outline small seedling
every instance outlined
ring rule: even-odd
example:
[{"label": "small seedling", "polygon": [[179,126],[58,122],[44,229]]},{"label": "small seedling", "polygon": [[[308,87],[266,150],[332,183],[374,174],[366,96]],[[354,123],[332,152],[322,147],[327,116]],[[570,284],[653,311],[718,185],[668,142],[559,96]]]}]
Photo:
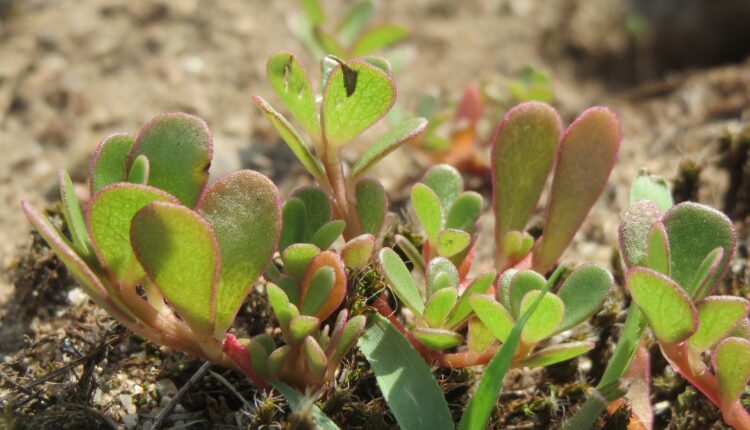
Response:
[{"label": "small seedling", "polygon": [[[22,206],[31,222],[73,274],[92,299],[126,327],[158,345],[176,349],[236,369],[237,365],[224,351],[226,334],[251,287],[266,267],[277,245],[281,220],[280,199],[276,186],[262,174],[247,170],[228,175],[207,188],[208,170],[212,155],[212,141],[210,131],[202,120],[190,115],[177,113],[158,116],[144,127],[136,138],[123,134],[110,135],[100,143],[90,163],[90,189],[92,196],[84,215],[67,172],[60,172],[60,189],[64,218],[71,237],[65,236],[45,217],[24,201]],[[244,372],[257,383],[263,385],[252,367]]]}]

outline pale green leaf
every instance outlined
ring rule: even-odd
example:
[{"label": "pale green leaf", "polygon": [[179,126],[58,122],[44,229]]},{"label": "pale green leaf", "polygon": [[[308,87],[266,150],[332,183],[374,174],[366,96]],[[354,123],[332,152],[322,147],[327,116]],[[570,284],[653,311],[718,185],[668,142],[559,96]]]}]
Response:
[{"label": "pale green leaf", "polygon": [[299,281],[303,278],[311,260],[321,252],[319,248],[312,244],[300,243],[289,246],[283,251],[281,255],[284,266],[284,271]]},{"label": "pale green leaf", "polygon": [[422,315],[424,311],[424,301],[411,274],[404,263],[396,252],[389,248],[383,248],[380,252],[379,257],[381,269],[391,290],[406,306],[417,314]]},{"label": "pale green leaf", "polygon": [[439,256],[446,257],[452,257],[466,250],[469,246],[471,242],[471,235],[465,231],[454,229],[447,229],[439,232],[437,243],[437,251]]},{"label": "pale green leaf", "polygon": [[368,170],[393,151],[405,143],[410,141],[416,138],[423,133],[427,126],[427,120],[423,118],[412,118],[404,121],[390,130],[373,144],[369,146],[352,168],[349,177],[353,178],[361,176],[367,172]]},{"label": "pale green leaf", "polygon": [[508,310],[491,296],[483,294],[472,294],[469,300],[474,311],[477,316],[485,325],[489,329],[493,336],[501,342],[505,342],[513,326],[514,322]]},{"label": "pale green leaf", "polygon": [[548,347],[535,352],[519,363],[523,366],[530,367],[543,367],[571,359],[581,355],[589,351],[595,347],[595,343],[591,342],[569,342]]},{"label": "pale green leaf", "polygon": [[128,157],[135,140],[132,136],[125,134],[114,134],[104,138],[99,144],[91,160],[89,172],[91,191],[92,196],[106,186],[118,182],[123,182],[126,178],[126,168]]},{"label": "pale green leaf", "polygon": [[320,125],[314,93],[307,72],[304,67],[292,53],[285,51],[280,51],[271,55],[267,64],[267,76],[273,90],[285,106],[306,130],[308,134],[316,138],[320,136]]},{"label": "pale green leaf", "polygon": [[147,184],[148,182],[150,170],[150,163],[147,157],[143,154],[136,157],[136,158],[131,165],[130,170],[128,174],[127,181],[132,183],[141,184]]},{"label": "pale green leaf", "polygon": [[424,319],[430,327],[437,328],[441,327],[455,306],[458,298],[458,291],[454,288],[446,288],[437,291],[430,297],[426,304],[423,317]]},{"label": "pale green leaf", "polygon": [[460,194],[453,203],[448,211],[445,222],[445,227],[451,229],[458,229],[473,233],[477,222],[481,214],[483,199],[477,192],[469,191]]},{"label": "pale green leaf", "polygon": [[631,187],[630,204],[632,205],[641,200],[646,200],[654,202],[663,213],[671,208],[674,203],[667,181],[661,177],[652,175],[642,170],[635,178]]},{"label": "pale green leaf", "polygon": [[495,279],[496,275],[494,271],[482,275],[473,280],[463,292],[460,297],[446,324],[447,327],[454,329],[467,319],[471,313],[472,308],[469,300],[471,296],[476,293],[481,294],[487,293]]},{"label": "pale green leaf", "polygon": [[59,170],[59,177],[61,205],[64,219],[70,233],[75,250],[84,261],[92,262],[94,258],[92,245],[86,227],[86,225],[77,195],[71,179],[66,170]]},{"label": "pale green leaf", "polygon": [[433,350],[442,350],[455,347],[463,343],[464,341],[463,337],[459,334],[450,330],[433,328],[414,328],[411,332],[416,339],[427,348]]},{"label": "pale green leaf", "polygon": [[381,235],[383,223],[387,212],[388,204],[386,193],[381,183],[377,179],[371,178],[365,178],[358,181],[355,190],[355,196],[357,204],[357,213],[360,226],[362,232],[371,234],[377,238]]},{"label": "pale green leaf", "polygon": [[[553,294],[547,293],[539,304],[537,310],[529,319],[521,335],[522,341],[527,344],[535,344],[547,338],[556,331],[563,319],[565,308],[564,304],[560,298]],[[539,290],[532,290],[525,295],[521,303],[521,313],[525,313],[535,301],[538,296],[543,293]]]},{"label": "pale green leaf", "polygon": [[438,195],[434,191],[424,184],[418,183],[412,187],[411,196],[411,200],[414,211],[430,242],[437,243],[438,236],[443,226],[443,213]]},{"label": "pale green leaf", "polygon": [[442,257],[433,258],[428,265],[426,273],[427,297],[430,297],[441,289],[446,288],[457,289],[459,282],[459,274],[457,269],[451,261]]},{"label": "pale green leaf", "polygon": [[746,318],[750,307],[750,303],[743,298],[731,296],[711,296],[701,301],[697,307],[699,323],[698,329],[693,336],[690,337],[689,342],[690,347],[696,351],[701,352],[713,346],[728,334],[740,320]]},{"label": "pale green leaf", "polygon": [[432,190],[439,199],[443,215],[447,214],[450,209],[463,190],[463,180],[459,172],[453,167],[447,164],[439,164],[430,168],[425,174],[421,182]]},{"label": "pale green leaf", "polygon": [[570,274],[556,294],[563,302],[565,309],[565,313],[562,321],[557,329],[558,333],[574,327],[588,318],[598,310],[606,298],[614,283],[612,275],[601,266],[591,264],[578,267]]},{"label": "pale green leaf", "polygon": [[732,337],[724,340],[718,345],[714,353],[713,361],[717,376],[720,394],[723,403],[727,403],[737,401],[745,390],[747,384],[750,377],[750,341],[740,338]]},{"label": "pale green leaf", "polygon": [[397,25],[383,25],[375,28],[368,31],[359,38],[353,48],[353,56],[358,57],[386,48],[403,40],[410,34],[407,28]]}]

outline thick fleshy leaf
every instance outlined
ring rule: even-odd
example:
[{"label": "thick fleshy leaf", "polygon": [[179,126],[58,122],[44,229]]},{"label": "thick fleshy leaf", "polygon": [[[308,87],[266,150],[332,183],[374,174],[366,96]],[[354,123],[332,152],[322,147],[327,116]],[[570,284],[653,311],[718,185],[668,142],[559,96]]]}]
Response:
[{"label": "thick fleshy leaf", "polygon": [[447,229],[439,232],[437,243],[437,251],[439,256],[446,257],[452,257],[466,250],[471,243],[471,235],[465,231],[454,229]]},{"label": "thick fleshy leaf", "polygon": [[594,348],[595,343],[591,342],[570,342],[551,346],[535,352],[521,362],[520,365],[527,367],[543,367],[547,366],[574,358],[587,352]]},{"label": "thick fleshy leaf", "polygon": [[126,168],[128,157],[135,140],[133,137],[127,134],[113,134],[104,138],[99,144],[91,160],[89,168],[90,185],[91,195],[93,195],[106,186],[118,182],[126,181]]},{"label": "thick fleshy leaf", "polygon": [[291,319],[289,327],[290,327],[291,341],[294,343],[298,343],[303,341],[305,337],[313,334],[320,327],[320,320],[312,316],[300,315]]},{"label": "thick fleshy leaf", "polygon": [[406,38],[409,34],[409,30],[404,27],[396,25],[384,25],[374,28],[368,31],[359,38],[352,49],[353,56],[358,57],[386,48]]},{"label": "thick fleshy leaf", "polygon": [[418,315],[422,315],[424,311],[424,301],[411,274],[404,263],[396,252],[389,248],[383,248],[380,252],[379,257],[381,269],[386,279],[391,290],[401,302]]},{"label": "thick fleshy leaf", "polygon": [[496,295],[499,301],[505,306],[510,309],[512,305],[511,296],[511,284],[512,279],[520,270],[510,268],[500,273],[498,277],[497,284],[497,290]]},{"label": "thick fleshy leaf", "polygon": [[461,344],[464,342],[464,338],[459,334],[450,330],[431,328],[414,328],[411,332],[415,338],[427,348],[433,350],[440,350],[452,348]]},{"label": "thick fleshy leaf", "polygon": [[315,95],[307,73],[304,67],[292,53],[285,51],[273,53],[267,62],[267,74],[269,82],[275,93],[284,105],[307,131],[311,136],[320,137],[320,123],[318,119],[317,107],[314,99]]},{"label": "thick fleshy leaf", "polygon": [[321,267],[312,275],[305,295],[300,306],[300,312],[304,315],[315,315],[325,305],[334,286],[335,280],[335,273],[333,268],[326,266]]},{"label": "thick fleshy leaf", "polygon": [[370,317],[371,323],[358,342],[358,346],[369,362],[377,379],[378,385],[400,427],[405,430],[416,430],[420,429],[441,430],[453,429],[452,420],[444,395],[426,362],[403,335],[383,316],[376,314]]},{"label": "thick fleshy leaf", "polygon": [[258,108],[277,131],[281,137],[303,166],[316,178],[321,179],[325,177],[323,170],[319,162],[312,153],[308,145],[305,141],[293,127],[284,116],[279,113],[261,97],[255,95],[252,99]]},{"label": "thick fleshy leaf", "polygon": [[323,225],[318,231],[314,233],[310,240],[311,243],[323,250],[328,249],[341,235],[345,228],[346,224],[343,220],[333,220]]},{"label": "thick fleshy leaf", "polygon": [[695,276],[695,285],[692,296],[697,300],[706,296],[714,285],[712,279],[719,269],[723,257],[724,251],[722,247],[718,247],[709,253],[700,265]]},{"label": "thick fleshy leaf", "polygon": [[421,183],[417,183],[412,187],[411,194],[411,200],[414,211],[430,242],[437,243],[438,235],[443,227],[443,212],[438,195],[429,187]]},{"label": "thick fleshy leaf", "polygon": [[230,325],[251,287],[267,266],[276,248],[279,239],[281,224],[280,196],[276,187],[265,175],[249,170],[242,170],[224,177],[211,186],[204,195],[199,204],[198,209],[203,218],[211,225],[217,239],[220,253],[220,274],[216,294],[215,314],[217,334],[223,333]]},{"label": "thick fleshy leaf", "polygon": [[279,244],[279,251],[282,252],[291,245],[305,242],[305,226],[306,210],[304,202],[296,198],[291,198],[284,203],[282,211],[282,229]]},{"label": "thick fleshy leaf", "polygon": [[337,148],[353,139],[380,119],[388,112],[395,101],[396,94],[391,78],[379,69],[367,63],[356,60],[352,60],[345,63],[341,63],[332,70],[325,86],[321,111],[324,127],[324,133],[328,143]]},{"label": "thick fleshy leaf", "polygon": [[446,288],[435,292],[429,299],[426,304],[423,317],[424,319],[430,327],[437,328],[441,327],[453,309],[458,299],[458,291],[453,288]]},{"label": "thick fleshy leaf", "polygon": [[[288,345],[283,345],[275,350],[270,354],[267,361],[267,371],[270,376],[274,377],[278,375],[281,371],[284,366],[287,362],[291,353],[291,347]],[[271,381],[270,383],[274,385],[279,383],[277,381]]]},{"label": "thick fleshy leaf", "polygon": [[150,162],[149,185],[163,190],[173,195],[186,206],[190,207],[194,206],[201,194],[208,179],[208,173],[213,153],[211,133],[203,120],[195,116],[183,113],[166,113],[158,116],[145,125],[139,134],[129,156],[130,164],[140,155],[145,155]]},{"label": "thick fleshy leaf", "polygon": [[334,348],[331,354],[329,354],[329,366],[336,367],[346,354],[355,344],[363,332],[367,321],[367,318],[363,315],[358,315],[347,321],[340,335],[331,345]]},{"label": "thick fleshy leaf", "polygon": [[558,333],[574,327],[594,314],[605,300],[614,283],[612,275],[603,267],[596,265],[584,265],[579,267],[571,273],[560,288],[557,295],[565,305],[565,313],[563,319],[557,329]]},{"label": "thick fleshy leaf", "polygon": [[72,245],[45,216],[41,214],[26,201],[22,201],[20,206],[33,226],[64,264],[68,270],[94,301],[120,320],[124,322],[134,322],[138,320],[128,308],[117,300],[115,294],[109,294],[107,290],[108,286],[102,283],[100,279],[73,249]]},{"label": "thick fleshy leaf", "polygon": [[532,249],[534,242],[534,238],[529,233],[513,230],[506,233],[503,245],[504,254],[505,254],[504,260],[506,265],[514,265],[524,259]]},{"label": "thick fleshy leaf", "polygon": [[750,302],[742,298],[733,296],[711,296],[701,301],[697,307],[699,322],[698,330],[690,337],[689,342],[690,347],[696,351],[701,352],[713,346],[728,334],[740,320],[746,318],[750,307]]},{"label": "thick fleshy leaf", "polygon": [[321,347],[313,337],[307,336],[305,339],[303,348],[308,372],[316,379],[322,379],[328,365],[328,359]]},{"label": "thick fleshy leaf", "polygon": [[[539,303],[537,311],[529,319],[521,335],[522,341],[527,344],[535,344],[548,337],[556,331],[563,319],[565,308],[564,304],[560,298],[553,294],[549,293],[544,295],[543,300]],[[532,290],[525,295],[521,303],[521,314],[525,313],[538,296],[542,294],[541,290]]]},{"label": "thick fleshy leaf", "polygon": [[447,213],[445,223],[445,227],[449,229],[457,229],[473,233],[481,212],[483,200],[480,194],[471,191],[461,193],[453,203]]},{"label": "thick fleshy leaf", "polygon": [[657,204],[648,200],[640,200],[632,205],[624,214],[618,230],[618,238],[620,253],[627,267],[636,267],[640,266],[645,267],[648,265],[648,238],[651,228],[655,223],[660,221],[663,215]]},{"label": "thick fleshy leaf", "polygon": [[358,181],[355,190],[355,196],[357,204],[357,213],[360,226],[362,232],[371,234],[377,238],[381,235],[383,223],[387,212],[388,204],[386,193],[381,183],[377,179],[371,178],[365,178]]},{"label": "thick fleshy leaf", "polygon": [[305,227],[305,241],[309,240],[320,228],[331,220],[331,201],[327,194],[319,188],[314,186],[308,186],[297,189],[291,197],[299,199],[304,203],[306,211],[305,218],[303,223]]},{"label": "thick fleshy leaf", "polygon": [[285,272],[300,281],[302,280],[312,259],[316,256],[321,253],[320,249],[313,244],[299,243],[287,247],[281,254]]},{"label": "thick fleshy leaf", "polygon": [[334,278],[333,284],[323,303],[313,315],[317,317],[321,320],[327,319],[333,312],[337,310],[345,298],[347,290],[347,279],[345,269],[343,263],[340,258],[336,253],[329,251],[324,251],[312,259],[309,265],[302,284],[301,301],[303,303],[310,301],[316,302],[316,299],[307,296],[321,293],[315,289],[313,281],[320,268],[327,267],[333,270]]},{"label": "thick fleshy leaf", "polygon": [[[438,257],[431,260],[427,268],[426,275],[427,293],[427,297],[430,297],[439,290],[445,288],[450,288],[454,289],[458,287],[459,281],[459,274],[457,269],[451,261],[442,257]],[[443,280],[439,281],[441,277]]]},{"label": "thick fleshy leaf", "polygon": [[432,167],[426,172],[421,182],[432,190],[439,199],[443,215],[447,214],[449,210],[461,193],[463,189],[463,180],[459,172],[453,167],[447,164],[440,164]]},{"label": "thick fleshy leaf", "polygon": [[141,154],[131,163],[130,170],[127,177],[127,181],[132,183],[141,184],[147,184],[148,182],[150,171],[150,163],[148,159],[145,155]]},{"label": "thick fleshy leaf", "polygon": [[198,333],[205,335],[212,335],[214,326],[214,304],[216,300],[216,284],[219,278],[219,253],[218,244],[210,225],[195,212],[183,206],[164,202],[155,202],[142,209],[133,217],[130,235],[132,244],[139,261],[151,279],[166,299],[176,310],[179,315]]},{"label": "thick fleshy leaf", "polygon": [[720,394],[722,401],[728,403],[738,400],[744,391],[750,377],[750,341],[743,339],[734,337],[730,337],[722,341],[717,347],[714,353],[713,358],[714,367],[716,370]]},{"label": "thick fleshy leaf", "polygon": [[478,318],[485,324],[495,338],[504,343],[513,326],[514,322],[510,314],[507,309],[488,295],[480,294],[472,294],[469,299],[470,304]]},{"label": "thick fleshy leaf", "polygon": [[664,215],[664,223],[669,239],[671,258],[671,277],[693,297],[697,300],[703,297],[694,296],[700,282],[697,277],[701,264],[708,254],[718,247],[723,248],[723,257],[715,273],[711,276],[707,286],[702,293],[707,293],[720,278],[734,255],[736,241],[734,228],[730,220],[722,213],[712,208],[697,203],[687,202],[674,207]]},{"label": "thick fleshy leaf", "polygon": [[495,340],[495,338],[487,326],[478,318],[474,317],[469,320],[468,325],[467,344],[469,351],[475,354],[480,354],[486,350]]},{"label": "thick fleshy leaf", "polygon": [[529,291],[542,289],[547,281],[543,276],[531,270],[525,270],[517,273],[512,277],[509,286],[509,295],[508,308],[514,318],[518,318],[523,311],[521,309],[521,304],[524,298]]},{"label": "thick fleshy leaf", "polygon": [[59,175],[60,193],[62,212],[72,240],[75,250],[84,261],[91,262],[93,257],[93,251],[90,239],[87,230],[82,210],[71,179],[66,170],[60,170]]},{"label": "thick fleshy leaf", "polygon": [[278,278],[277,283],[279,288],[285,293],[287,297],[289,302],[294,303],[299,303],[301,291],[300,282],[296,279],[291,276],[284,274]]},{"label": "thick fleshy leaf", "polygon": [[345,244],[341,251],[341,256],[345,264],[349,269],[356,270],[360,270],[367,266],[374,252],[376,241],[375,237],[371,234],[363,234],[352,239]]},{"label": "thick fleshy leaf", "polygon": [[120,283],[132,286],[143,279],[144,273],[133,252],[130,239],[131,221],[134,215],[144,207],[153,202],[160,201],[178,203],[175,198],[158,189],[148,186],[125,183],[119,183],[104,188],[93,197],[87,212],[87,222],[90,236],[98,257],[104,266],[109,270]]},{"label": "thick fleshy leaf", "polygon": [[698,314],[691,300],[684,290],[673,280],[653,270],[644,268],[633,268],[626,274],[626,286],[635,302],[643,312],[656,337],[659,341],[672,344],[681,342],[691,336],[698,329]]},{"label": "thick fleshy leaf", "polygon": [[412,118],[404,121],[390,130],[380,138],[373,144],[368,147],[353,167],[349,176],[353,178],[361,176],[367,172],[372,167],[393,151],[405,143],[410,141],[416,138],[423,133],[427,126],[427,120],[423,118]]},{"label": "thick fleshy leaf", "polygon": [[591,208],[603,191],[616,159],[619,148],[621,136],[619,121],[612,110],[601,107],[594,107],[585,111],[567,128],[561,142],[545,218],[544,234],[535,247],[532,264],[534,269],[542,273],[548,271],[563,253],[579,228]]},{"label": "thick fleshy leaf", "polygon": [[664,178],[657,176],[651,175],[646,172],[639,172],[631,185],[630,204],[632,205],[641,200],[646,200],[654,202],[662,212],[665,212],[673,206],[674,202],[670,191],[669,186]]},{"label": "thick fleshy leaf", "polygon": [[647,267],[648,267],[669,277],[671,272],[670,263],[670,255],[669,240],[664,225],[660,222],[655,222],[651,228],[647,240]]},{"label": "thick fleshy leaf", "polygon": [[492,285],[497,274],[493,271],[492,272],[484,274],[473,280],[461,295],[455,307],[446,324],[446,327],[455,328],[467,319],[471,313],[472,309],[469,299],[471,295],[476,293],[480,294],[484,294],[488,292]]},{"label": "thick fleshy leaf", "polygon": [[257,358],[257,353],[263,351],[254,350],[252,353],[249,349],[252,342],[248,339],[237,339],[234,334],[228,333],[221,343],[221,352],[232,360],[247,377],[260,386],[265,386],[265,381],[259,377],[258,369],[267,370],[266,363],[253,362],[252,354]]},{"label": "thick fleshy leaf", "polygon": [[397,234],[394,236],[397,247],[404,253],[407,258],[414,266],[416,268],[422,272],[426,270],[427,263],[426,263],[422,254],[421,253],[412,242],[412,241],[401,235]]},{"label": "thick fleshy leaf", "polygon": [[272,308],[282,330],[286,331],[292,319],[297,316],[290,306],[289,299],[282,289],[274,284],[268,283],[266,286],[266,292]]},{"label": "thick fleshy leaf", "polygon": [[251,364],[255,373],[261,377],[265,377],[268,375],[267,368],[268,355],[270,352],[266,350],[266,347],[254,339],[243,339],[241,341],[247,349]]},{"label": "thick fleshy leaf", "polygon": [[[519,105],[507,112],[500,123],[492,141],[492,153],[491,157],[493,189],[493,205],[495,217],[495,239],[496,247],[501,247],[508,231],[524,231],[529,217],[535,208],[554,163],[562,128],[560,117],[554,109],[546,104],[538,102],[528,102]],[[502,267],[506,264],[504,250],[497,249],[498,264]]]}]

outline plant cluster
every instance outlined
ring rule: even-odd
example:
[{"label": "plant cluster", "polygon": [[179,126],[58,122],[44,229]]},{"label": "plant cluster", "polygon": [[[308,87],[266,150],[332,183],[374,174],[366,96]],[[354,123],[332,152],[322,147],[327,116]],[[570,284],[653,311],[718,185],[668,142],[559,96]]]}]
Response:
[{"label": "plant cluster", "polygon": [[[22,210],[94,300],[127,328],[153,342],[242,372],[259,387],[273,386],[288,399],[293,408],[304,407],[297,389],[318,388],[334,382],[338,366],[355,344],[370,363],[384,397],[402,428],[454,428],[446,402],[429,366],[453,367],[484,366],[483,376],[460,421],[460,429],[484,428],[490,417],[505,373],[510,367],[543,367],[579,356],[595,346],[589,341],[555,342],[553,336],[575,329],[598,310],[615,282],[607,269],[587,263],[569,271],[558,262],[603,190],[619,151],[620,129],[615,113],[599,106],[585,111],[564,130],[558,112],[543,102],[526,102],[507,112],[493,136],[490,163],[494,222],[494,270],[476,275],[471,272],[484,203],[481,194],[466,190],[459,171],[445,163],[431,167],[411,189],[410,209],[419,231],[391,234],[399,216],[390,213],[384,185],[367,173],[391,152],[421,135],[428,125],[424,118],[408,118],[380,136],[350,167],[342,161],[341,150],[386,115],[396,100],[389,62],[376,58],[346,60],[331,56],[323,60],[321,91],[315,91],[306,70],[290,52],[272,54],[266,67],[270,86],[297,126],[259,97],[252,99],[317,183],[297,189],[283,203],[276,186],[260,173],[245,170],[225,176],[206,188],[212,152],[211,134],[202,120],[187,114],[165,114],[148,123],[135,138],[120,134],[105,137],[90,161],[90,199],[83,211],[66,172],[60,174],[62,205],[67,235],[24,201]],[[746,299],[709,295],[730,262],[735,249],[734,227],[721,213],[692,202],[674,206],[664,184],[647,176],[637,177],[632,205],[621,226],[620,245],[628,269],[625,285],[633,300],[625,330],[596,396],[581,409],[597,415],[607,401],[622,395],[622,378],[638,377],[635,354],[649,325],[669,363],[722,409],[726,421],[737,428],[750,428],[748,415],[738,400],[750,376],[750,346]],[[246,296],[261,277],[278,329],[250,336],[229,330]],[[387,286],[366,303],[377,312],[360,313],[347,306],[351,286],[363,281],[356,274],[377,270]],[[551,177],[539,235],[527,230]],[[311,408],[318,426],[337,428],[318,408]]]}]

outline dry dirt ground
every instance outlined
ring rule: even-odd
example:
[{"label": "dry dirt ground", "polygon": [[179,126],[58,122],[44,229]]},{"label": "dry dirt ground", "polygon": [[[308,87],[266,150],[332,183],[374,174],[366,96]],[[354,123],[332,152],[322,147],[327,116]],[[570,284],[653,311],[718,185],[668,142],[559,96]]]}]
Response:
[{"label": "dry dirt ground", "polygon": [[[290,17],[300,11],[292,0],[209,1],[83,0],[74,2],[47,0],[0,1],[0,252],[0,269],[12,266],[30,247],[29,227],[17,205],[21,198],[45,208],[57,200],[56,170],[65,167],[77,182],[84,183],[89,156],[102,136],[117,131],[136,133],[140,125],[162,111],[188,111],[205,119],[214,133],[213,178],[250,166],[275,178],[286,192],[305,180],[302,171],[248,99],[253,93],[275,100],[264,79],[265,58],[279,48],[297,51],[313,72],[318,68],[289,29]],[[729,1],[720,9],[707,0],[687,0],[669,14],[645,1],[609,0],[590,2],[575,0],[476,0],[461,2],[444,0],[379,1],[375,21],[407,25],[413,32],[405,47],[411,59],[395,76],[401,105],[412,110],[419,96],[432,91],[455,97],[471,82],[494,82],[501,87],[526,65],[533,65],[551,75],[557,106],[567,121],[592,103],[611,106],[621,118],[624,137],[619,161],[607,191],[564,259],[571,262],[594,261],[609,264],[619,214],[628,202],[628,185],[640,166],[674,180],[681,164],[690,159],[701,169],[697,199],[722,208],[730,176],[722,166],[721,137],[738,132],[750,117],[750,38],[745,27],[750,11],[742,1]],[[2,353],[9,357],[23,347],[49,338],[45,351],[52,358],[65,356],[57,341],[73,337],[92,348],[112,334],[98,324],[105,315],[80,315],[81,310],[66,305],[83,299],[51,293],[51,301],[61,304],[48,314],[34,316],[18,329],[30,337],[25,343],[16,336]],[[138,408],[131,401],[144,392],[173,393],[174,383],[168,374],[145,376],[150,382],[137,394],[104,393],[109,397],[94,399],[96,405],[107,405],[106,416],[119,423]],[[394,200],[403,198],[404,181],[418,177],[424,167],[412,148],[404,148],[380,167]],[[62,316],[92,324],[77,337],[54,327],[53,320]],[[503,112],[490,109],[480,128],[487,137]],[[14,292],[10,278],[0,280],[0,304]],[[322,2],[333,17],[341,14],[342,1]],[[121,345],[117,353],[126,358],[128,350],[145,351],[143,345]],[[385,130],[383,126],[363,136],[361,146]],[[7,305],[1,312],[7,321],[16,308]],[[154,370],[171,358],[154,358]],[[692,55],[680,54],[689,45]],[[128,379],[125,370],[116,377]]]}]

